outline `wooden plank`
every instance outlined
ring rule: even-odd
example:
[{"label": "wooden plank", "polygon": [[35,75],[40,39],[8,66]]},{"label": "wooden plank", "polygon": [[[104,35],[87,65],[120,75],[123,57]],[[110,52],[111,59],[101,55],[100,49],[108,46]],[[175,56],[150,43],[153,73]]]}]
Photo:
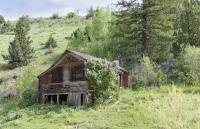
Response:
[{"label": "wooden plank", "polygon": [[59,104],[59,99],[60,95],[58,93],[57,95],[57,104]]}]

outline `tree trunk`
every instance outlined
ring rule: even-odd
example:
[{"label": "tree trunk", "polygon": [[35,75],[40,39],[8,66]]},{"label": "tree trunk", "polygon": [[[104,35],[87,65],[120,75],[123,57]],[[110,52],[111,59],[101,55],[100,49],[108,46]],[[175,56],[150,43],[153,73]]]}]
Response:
[{"label": "tree trunk", "polygon": [[146,9],[147,7],[146,6],[147,4],[145,0],[143,0],[142,11],[141,17],[142,25],[141,41],[142,43],[142,50],[141,55],[144,56],[142,55],[147,55],[147,13]]}]

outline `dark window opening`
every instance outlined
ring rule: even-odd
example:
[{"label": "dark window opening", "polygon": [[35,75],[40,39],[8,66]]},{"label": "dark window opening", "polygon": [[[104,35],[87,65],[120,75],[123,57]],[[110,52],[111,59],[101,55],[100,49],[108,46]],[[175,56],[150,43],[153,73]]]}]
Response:
[{"label": "dark window opening", "polygon": [[84,103],[84,94],[81,94],[81,107]]},{"label": "dark window opening", "polygon": [[71,71],[71,81],[81,81],[85,80],[84,67],[82,66],[77,66],[79,67],[74,67]]},{"label": "dark window opening", "polygon": [[51,82],[54,83],[59,83],[63,82],[63,71],[62,67],[59,67],[55,69],[52,71],[52,78]]},{"label": "dark window opening", "polygon": [[68,98],[68,94],[63,94],[59,96],[59,104],[63,104],[61,105],[67,104]]}]

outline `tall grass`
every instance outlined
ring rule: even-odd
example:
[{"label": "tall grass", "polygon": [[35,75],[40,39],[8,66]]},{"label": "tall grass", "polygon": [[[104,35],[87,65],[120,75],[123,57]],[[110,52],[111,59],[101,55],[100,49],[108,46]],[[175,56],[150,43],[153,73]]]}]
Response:
[{"label": "tall grass", "polygon": [[114,103],[109,104],[105,105],[100,105],[94,108],[88,108],[78,109],[70,108],[66,106],[52,106],[44,105],[46,106],[36,105],[32,106],[21,109],[17,108],[10,109],[7,114],[0,114],[0,115],[4,122],[0,127],[7,129],[13,128],[18,129],[24,129],[30,127],[33,129],[61,129],[65,128],[70,129],[78,128],[83,129],[144,129],[200,129],[200,111],[199,104],[200,106],[199,94],[188,93],[184,93],[181,89],[174,86],[168,86],[155,89],[142,89],[135,91],[128,90],[124,90],[120,91],[119,100]]},{"label": "tall grass", "polygon": [[153,124],[155,128],[164,129],[199,129],[200,127],[200,101],[199,96],[197,93],[196,95],[192,94],[184,94],[181,90],[174,88],[167,94],[169,95],[162,97],[164,98],[157,98],[147,102],[149,104],[148,105],[147,109],[150,114],[152,123]]}]

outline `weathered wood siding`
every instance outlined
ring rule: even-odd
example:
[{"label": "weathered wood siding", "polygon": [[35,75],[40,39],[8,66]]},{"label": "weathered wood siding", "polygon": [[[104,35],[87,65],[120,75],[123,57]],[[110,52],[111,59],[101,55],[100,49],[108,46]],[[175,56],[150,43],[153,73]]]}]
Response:
[{"label": "weathered wood siding", "polygon": [[[91,100],[92,99],[92,95],[89,89],[89,83],[86,78],[85,75],[85,65],[83,60],[69,53],[70,54],[63,55],[63,58],[60,60],[55,64],[45,73],[41,76],[39,76],[39,88],[38,86],[39,94],[38,99],[40,103],[44,103],[48,100],[51,104],[55,104],[54,100],[58,104],[62,103],[66,98],[68,102],[69,101],[70,101],[75,104],[74,105],[78,106]],[[119,86],[127,88],[128,86],[128,74],[121,71],[117,74],[119,74],[118,82],[115,83],[119,84]],[[62,69],[57,72],[56,71],[57,68]],[[54,78],[55,81],[52,81],[52,77]],[[62,76],[57,76],[60,75]]]}]

